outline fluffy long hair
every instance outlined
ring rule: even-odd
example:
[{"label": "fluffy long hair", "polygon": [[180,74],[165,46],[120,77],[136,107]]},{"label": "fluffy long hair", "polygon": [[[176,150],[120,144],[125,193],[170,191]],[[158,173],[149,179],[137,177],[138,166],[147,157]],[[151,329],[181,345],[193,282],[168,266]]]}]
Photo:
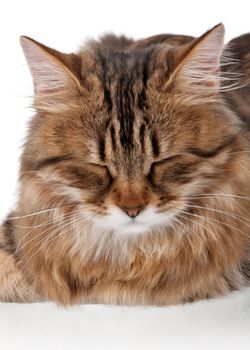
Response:
[{"label": "fluffy long hair", "polygon": [[[227,92],[239,87],[240,72],[233,67],[241,61],[229,56],[229,48],[223,49],[224,27],[219,25],[197,39],[183,36],[162,35],[134,42],[128,39],[108,36],[86,45],[76,54],[63,54],[24,36],[21,41],[34,81],[36,114],[32,121],[23,153],[20,174],[20,194],[16,208],[2,227],[3,245],[10,247],[21,285],[30,292],[29,299],[52,300],[64,304],[80,302],[136,304],[164,304],[179,303],[222,295],[248,284],[250,235],[249,133],[246,124],[233,110]],[[8,299],[10,291],[6,286],[2,298]],[[28,298],[24,292],[21,299]]]}]

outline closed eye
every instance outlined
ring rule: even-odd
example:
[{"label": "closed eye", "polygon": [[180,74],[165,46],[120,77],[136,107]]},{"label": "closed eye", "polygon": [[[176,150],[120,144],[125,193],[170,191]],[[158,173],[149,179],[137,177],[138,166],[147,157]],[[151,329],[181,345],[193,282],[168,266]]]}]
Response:
[{"label": "closed eye", "polygon": [[47,167],[53,165],[67,161],[72,159],[72,156],[69,154],[63,154],[65,155],[54,156],[42,159],[39,160],[35,162],[32,166],[33,170],[39,170]]},{"label": "closed eye", "polygon": [[185,154],[185,152],[190,154],[196,156],[203,158],[211,158],[216,156],[217,155],[226,148],[231,145],[235,137],[233,136],[225,142],[221,144],[220,144],[214,148],[209,150],[203,150],[198,148],[192,147],[187,148],[182,154],[179,154],[168,157],[163,159],[157,160],[152,163],[152,167],[154,165],[159,165],[173,161],[178,160]]},{"label": "closed eye", "polygon": [[209,150],[203,150],[195,148],[188,148],[188,152],[196,156],[204,158],[210,158],[214,157],[226,148],[231,145],[235,137],[232,137],[225,142],[221,144],[220,144],[214,148]]},{"label": "closed eye", "polygon": [[174,155],[163,159],[157,160],[152,163],[149,171],[148,176],[150,178],[152,177],[154,168],[158,166],[170,163],[173,161],[177,160],[182,157],[180,156],[182,155]]}]

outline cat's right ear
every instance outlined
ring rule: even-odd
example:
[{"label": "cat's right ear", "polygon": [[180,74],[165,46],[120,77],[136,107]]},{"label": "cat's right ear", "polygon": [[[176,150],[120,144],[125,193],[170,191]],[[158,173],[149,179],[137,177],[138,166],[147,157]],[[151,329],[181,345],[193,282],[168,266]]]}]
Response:
[{"label": "cat's right ear", "polygon": [[41,98],[45,97],[47,101],[59,97],[61,99],[70,98],[78,94],[81,89],[80,83],[77,77],[69,67],[65,64],[66,62],[71,63],[70,60],[73,57],[69,54],[63,54],[53,49],[47,47],[26,36],[20,36],[20,42],[30,70],[32,75],[36,97]]},{"label": "cat's right ear", "polygon": [[184,45],[174,46],[171,48],[167,47],[167,51],[164,47],[160,58],[168,62],[169,65],[168,80],[163,82],[165,90],[172,92],[175,100],[179,103],[198,104],[217,101],[220,96],[219,92],[234,83],[232,73],[227,75],[221,73],[221,65],[229,65],[229,59],[223,54],[224,44],[224,34],[225,30],[223,24],[219,24],[198,38],[191,41]]}]

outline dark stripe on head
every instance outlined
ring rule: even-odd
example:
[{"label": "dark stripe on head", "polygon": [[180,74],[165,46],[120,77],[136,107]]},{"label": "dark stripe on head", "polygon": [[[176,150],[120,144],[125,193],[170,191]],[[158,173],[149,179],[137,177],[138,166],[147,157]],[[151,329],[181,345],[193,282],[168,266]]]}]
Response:
[{"label": "dark stripe on head", "polygon": [[115,133],[115,129],[112,123],[110,129],[110,134],[112,143],[113,149],[116,149],[116,140]]},{"label": "dark stripe on head", "polygon": [[105,152],[105,143],[103,138],[100,138],[99,141],[99,145],[98,143],[99,148],[99,152],[100,158],[101,161],[105,161],[106,157]]},{"label": "dark stripe on head", "polygon": [[100,64],[101,64],[101,76],[99,77],[102,84],[103,89],[104,93],[104,99],[107,106],[108,112],[109,113],[112,111],[113,105],[110,92],[107,86],[107,63],[106,58],[105,58],[100,50],[97,50],[96,52],[98,56]]},{"label": "dark stripe on head", "polygon": [[142,72],[142,78],[143,86],[141,91],[138,95],[137,100],[137,105],[139,109],[143,110],[148,108],[148,106],[146,100],[147,99],[146,92],[147,85],[150,73],[149,70],[149,64],[151,57],[153,51],[149,51],[146,56],[143,67]]},{"label": "dark stripe on head", "polygon": [[149,49],[145,56],[143,68],[142,73],[142,79],[144,88],[146,89],[147,87],[148,80],[151,73],[151,69],[150,64],[154,50],[152,47],[151,49]]},{"label": "dark stripe on head", "polygon": [[118,118],[120,122],[120,139],[121,145],[125,148],[130,149],[133,145],[133,128],[134,124],[135,116],[133,109],[131,105],[133,99],[133,95],[129,80],[122,77],[119,82],[117,89],[118,114]]},{"label": "dark stripe on head", "polygon": [[155,132],[154,132],[151,137],[152,150],[153,152],[154,157],[157,157],[159,155],[160,151],[158,139]]},{"label": "dark stripe on head", "polygon": [[112,111],[113,105],[111,98],[110,91],[106,88],[108,87],[104,86],[104,96],[108,111],[109,114]]},{"label": "dark stripe on head", "polygon": [[148,107],[148,106],[146,102],[146,94],[145,89],[144,87],[138,95],[137,100],[137,107],[141,110],[147,109]]},{"label": "dark stripe on head", "polygon": [[144,140],[145,134],[145,124],[142,124],[140,128],[139,134],[141,146],[142,152],[146,151],[145,150]]}]

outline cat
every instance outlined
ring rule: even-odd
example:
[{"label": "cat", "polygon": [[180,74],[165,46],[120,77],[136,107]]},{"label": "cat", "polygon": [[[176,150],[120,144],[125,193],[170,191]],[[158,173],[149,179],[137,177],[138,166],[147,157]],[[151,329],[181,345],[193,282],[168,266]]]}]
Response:
[{"label": "cat", "polygon": [[224,47],[224,26],[219,24],[198,38],[180,35],[160,35],[136,41],[123,37],[107,35],[97,41],[88,42],[77,54],[64,54],[26,37],[21,37],[21,44],[33,78],[35,95],[34,104],[36,115],[31,121],[21,160],[19,198],[15,209],[2,224],[0,232],[0,297],[1,301],[26,302],[51,300],[63,305],[78,303],[99,303],[137,305],[165,305],[183,303],[224,295],[250,284],[250,232],[249,225],[250,193],[249,172],[250,168],[249,131],[250,104],[248,100],[249,93],[250,35],[240,36]]}]

